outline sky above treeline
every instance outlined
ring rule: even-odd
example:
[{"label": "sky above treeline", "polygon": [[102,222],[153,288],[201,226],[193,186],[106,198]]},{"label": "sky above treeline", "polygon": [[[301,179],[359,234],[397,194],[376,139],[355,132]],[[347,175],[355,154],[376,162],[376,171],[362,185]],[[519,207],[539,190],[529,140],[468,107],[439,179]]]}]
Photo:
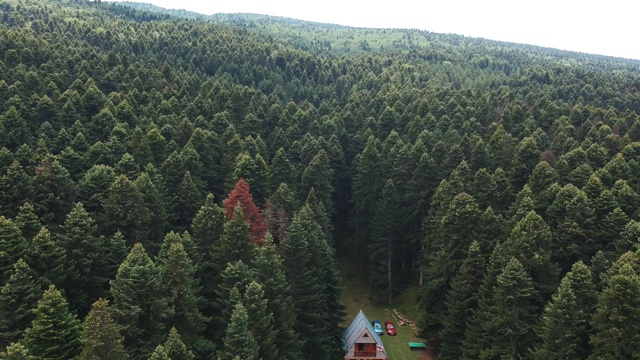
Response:
[{"label": "sky above treeline", "polygon": [[288,17],[296,19],[358,27],[381,28],[413,28],[441,33],[453,33],[467,36],[550,47],[559,49],[628,58],[640,60],[638,14],[640,10],[640,2],[631,0],[586,1],[566,0],[484,0],[402,0],[380,1],[325,0],[319,1],[259,0],[138,0],[169,9],[183,9],[205,14],[224,13],[252,13]]}]

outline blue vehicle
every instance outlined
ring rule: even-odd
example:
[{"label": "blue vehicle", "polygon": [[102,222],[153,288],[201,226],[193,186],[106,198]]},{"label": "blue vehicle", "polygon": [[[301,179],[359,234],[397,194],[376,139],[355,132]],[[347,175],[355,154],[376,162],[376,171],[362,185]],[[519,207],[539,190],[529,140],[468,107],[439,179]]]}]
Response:
[{"label": "blue vehicle", "polygon": [[372,323],[373,327],[375,332],[380,336],[384,334],[384,331],[379,320],[373,320]]}]

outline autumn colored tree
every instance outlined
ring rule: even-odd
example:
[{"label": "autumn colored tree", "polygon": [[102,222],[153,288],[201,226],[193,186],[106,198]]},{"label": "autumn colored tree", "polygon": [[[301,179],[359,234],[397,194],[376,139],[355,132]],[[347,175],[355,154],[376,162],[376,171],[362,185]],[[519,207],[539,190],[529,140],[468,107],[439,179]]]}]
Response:
[{"label": "autumn colored tree", "polygon": [[256,205],[253,203],[249,185],[243,180],[243,179],[239,179],[233,189],[229,194],[228,198],[223,202],[226,218],[229,220],[233,219],[234,215],[234,209],[238,203],[241,206],[244,219],[249,225],[250,232],[254,243],[257,245],[262,245],[266,230],[266,225],[263,217]]}]

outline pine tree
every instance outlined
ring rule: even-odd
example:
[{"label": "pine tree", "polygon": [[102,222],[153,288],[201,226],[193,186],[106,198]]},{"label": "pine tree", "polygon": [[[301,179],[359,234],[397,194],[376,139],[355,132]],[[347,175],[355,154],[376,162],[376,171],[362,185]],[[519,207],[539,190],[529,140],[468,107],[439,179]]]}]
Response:
[{"label": "pine tree", "polygon": [[242,303],[236,303],[234,310],[227,328],[226,334],[224,340],[224,348],[218,353],[218,359],[223,360],[233,360],[237,355],[243,360],[256,360],[260,359],[259,354],[259,347],[254,337],[250,331],[247,312]]},{"label": "pine tree", "polygon": [[24,203],[20,208],[17,216],[14,221],[15,223],[21,231],[26,240],[30,242],[38,233],[41,229],[42,225],[39,219],[35,213],[34,207],[29,203]]},{"label": "pine tree", "polygon": [[178,331],[175,327],[172,327],[170,331],[166,341],[163,347],[169,359],[174,360],[193,360],[194,358],[193,354],[187,347],[182,340]]},{"label": "pine tree", "polygon": [[67,301],[52,284],[44,293],[34,312],[35,316],[30,328],[25,331],[22,341],[29,353],[38,358],[62,360],[72,359],[79,355],[81,348],[80,338],[81,330],[81,324],[75,315],[70,312]]},{"label": "pine tree", "polygon": [[178,228],[183,229],[187,227],[193,220],[202,202],[201,191],[194,182],[189,171],[186,171],[180,184],[179,184],[173,200],[175,207],[175,211],[177,215],[176,224]]},{"label": "pine tree", "polygon": [[5,215],[12,217],[18,212],[19,208],[23,203],[33,201],[34,199],[34,187],[33,180],[27,173],[22,165],[17,161],[13,161],[2,177],[0,177],[0,185],[2,204],[0,208]]},{"label": "pine tree", "polygon": [[162,345],[158,345],[148,359],[151,360],[172,360],[168,355]]},{"label": "pine tree", "polygon": [[240,204],[242,210],[243,218],[249,225],[250,233],[254,243],[260,246],[265,236],[266,227],[264,219],[255,204],[253,203],[252,198],[248,184],[241,178],[236,184],[233,190],[229,193],[229,197],[223,202],[227,220],[230,220],[234,218],[236,204]]},{"label": "pine tree", "polygon": [[224,225],[224,233],[221,238],[219,247],[213,249],[216,260],[219,264],[224,264],[241,260],[248,263],[252,257],[253,247],[249,224],[244,219],[241,206],[238,204],[235,209],[234,214]]},{"label": "pine tree", "polygon": [[129,254],[119,268],[115,280],[111,280],[111,294],[113,298],[112,315],[119,326],[120,331],[124,338],[125,349],[133,359],[143,359],[149,356],[155,344],[159,343],[166,333],[165,322],[172,317],[173,310],[169,304],[169,299],[166,293],[166,287],[162,282],[160,271],[148,256],[141,244],[136,243]]},{"label": "pine tree", "polygon": [[62,287],[65,283],[67,277],[73,278],[77,278],[78,274],[76,268],[66,269],[66,255],[65,251],[59,244],[59,242],[53,240],[49,231],[46,227],[42,227],[37,235],[33,239],[26,255],[26,259],[36,273],[40,276],[39,282],[44,285],[54,284],[58,287]]},{"label": "pine tree", "polygon": [[439,335],[440,341],[440,347],[439,358],[443,360],[450,359],[459,359],[462,354],[462,344],[466,327],[467,320],[478,305],[478,294],[484,273],[485,261],[478,242],[474,241],[467,252],[467,256],[463,262],[458,272],[451,282],[451,288],[447,294],[447,298],[445,304],[445,313],[443,317],[443,328]]},{"label": "pine tree", "polygon": [[285,276],[285,270],[282,259],[277,252],[269,235],[265,239],[265,246],[257,249],[255,258],[252,263],[257,279],[263,286],[265,294],[265,298],[270,300],[267,303],[268,311],[273,314],[274,322],[277,326],[275,330],[277,335],[275,341],[279,356],[283,359],[292,360],[298,359],[302,357],[300,352],[302,347],[302,342],[294,329],[296,322],[296,317],[292,295],[291,287]]},{"label": "pine tree", "polygon": [[5,360],[35,360],[35,358],[29,354],[28,350],[20,343],[13,343],[6,347],[6,352],[0,353],[0,359]]},{"label": "pine tree", "polygon": [[199,288],[195,274],[195,270],[191,261],[184,248],[183,243],[173,243],[164,255],[162,253],[158,260],[161,274],[162,282],[169,290],[169,305],[175,310],[169,322],[181,333],[188,345],[193,345],[198,339],[201,333],[204,329],[206,319],[201,313],[200,308],[204,301],[198,294]]},{"label": "pine tree", "polygon": [[315,189],[317,198],[323,203],[325,208],[330,215],[335,214],[335,203],[333,198],[335,174],[332,168],[327,155],[325,151],[322,148],[313,158],[303,172],[301,179],[301,186],[302,198],[306,197],[311,189]]},{"label": "pine tree", "polygon": [[13,221],[2,216],[0,216],[0,284],[4,284],[8,279],[14,264],[21,258],[24,257],[27,250],[28,245],[20,230]]},{"label": "pine tree", "polygon": [[640,346],[640,279],[630,264],[624,264],[617,273],[608,278],[605,287],[598,300],[597,309],[592,321],[594,332],[591,338],[591,343],[593,351],[589,359],[639,359],[637,350]]},{"label": "pine tree", "polygon": [[157,246],[161,241],[165,234],[165,230],[168,226],[168,217],[164,200],[161,191],[156,185],[147,172],[143,172],[135,181],[135,187],[141,195],[144,207],[149,210],[149,217],[145,219],[148,223],[143,226],[149,229],[149,241],[150,251],[154,254],[157,250]]},{"label": "pine tree", "polygon": [[262,286],[253,280],[247,287],[244,295],[244,299],[243,303],[247,311],[249,325],[259,347],[259,358],[266,360],[274,360],[279,359],[278,352],[275,341],[277,335],[275,327],[273,314],[268,311],[268,302],[273,301],[266,298]]},{"label": "pine tree", "polygon": [[524,356],[532,344],[535,338],[533,330],[537,312],[536,295],[531,280],[518,260],[512,257],[498,277],[496,286],[493,295],[493,303],[487,308],[480,308],[479,311],[485,311],[491,321],[483,325],[484,331],[492,336],[492,340],[486,344],[480,353],[480,359],[508,358],[512,359]]},{"label": "pine tree", "polygon": [[99,269],[97,264],[106,256],[102,251],[102,245],[95,233],[96,227],[92,218],[81,203],[76,203],[73,209],[67,216],[58,242],[65,250],[67,262],[65,268],[70,269],[77,273],[78,277],[67,277],[65,287],[66,294],[72,307],[79,310],[80,314],[86,314],[89,309],[88,303],[98,297],[102,285],[97,280]]},{"label": "pine tree", "polygon": [[303,354],[306,359],[321,359],[329,357],[332,352],[332,338],[327,317],[328,311],[328,306],[324,292],[326,287],[318,276],[318,269],[311,258],[312,254],[311,246],[315,246],[313,240],[318,239],[313,224],[319,231],[319,226],[313,222],[308,207],[304,207],[295,216],[289,228],[289,233],[281,247],[287,278],[292,287],[292,292],[297,320],[295,328],[301,339],[315,339],[305,343]]},{"label": "pine tree", "polygon": [[73,205],[76,187],[67,169],[66,170],[54,156],[47,156],[35,170],[34,187],[35,185],[35,199],[33,204],[37,215],[45,225],[53,224],[58,225],[64,221],[64,216],[69,213]]},{"label": "pine tree", "polygon": [[108,301],[104,299],[100,299],[92,305],[91,310],[84,321],[81,339],[83,346],[82,352],[78,358],[80,360],[123,360],[128,358],[123,346],[123,339],[116,324],[109,313]]},{"label": "pine tree", "polygon": [[16,341],[21,337],[23,332],[31,323],[35,316],[34,311],[41,296],[42,290],[33,271],[21,258],[14,265],[10,276],[8,280],[0,289],[0,348],[3,348],[9,344]]},{"label": "pine tree", "polygon": [[117,232],[121,232],[128,244],[132,245],[137,242],[145,244],[148,242],[150,211],[144,205],[142,195],[136,188],[134,184],[125,175],[119,175],[110,187],[108,194],[103,203],[104,213],[103,226],[105,234],[110,235]]}]

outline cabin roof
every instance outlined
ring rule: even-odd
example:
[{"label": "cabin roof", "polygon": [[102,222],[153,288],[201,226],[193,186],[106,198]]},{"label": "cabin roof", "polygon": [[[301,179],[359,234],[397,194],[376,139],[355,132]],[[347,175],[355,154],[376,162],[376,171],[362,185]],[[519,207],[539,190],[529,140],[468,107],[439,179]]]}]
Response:
[{"label": "cabin roof", "polygon": [[[344,350],[347,351],[353,347],[356,342],[363,334],[364,329],[367,329],[368,331],[373,337],[378,345],[384,348],[382,341],[378,334],[375,331],[370,321],[366,317],[361,309],[355,318],[345,332],[343,338]],[[385,357],[387,356],[386,351],[387,350],[383,350]]]}]

